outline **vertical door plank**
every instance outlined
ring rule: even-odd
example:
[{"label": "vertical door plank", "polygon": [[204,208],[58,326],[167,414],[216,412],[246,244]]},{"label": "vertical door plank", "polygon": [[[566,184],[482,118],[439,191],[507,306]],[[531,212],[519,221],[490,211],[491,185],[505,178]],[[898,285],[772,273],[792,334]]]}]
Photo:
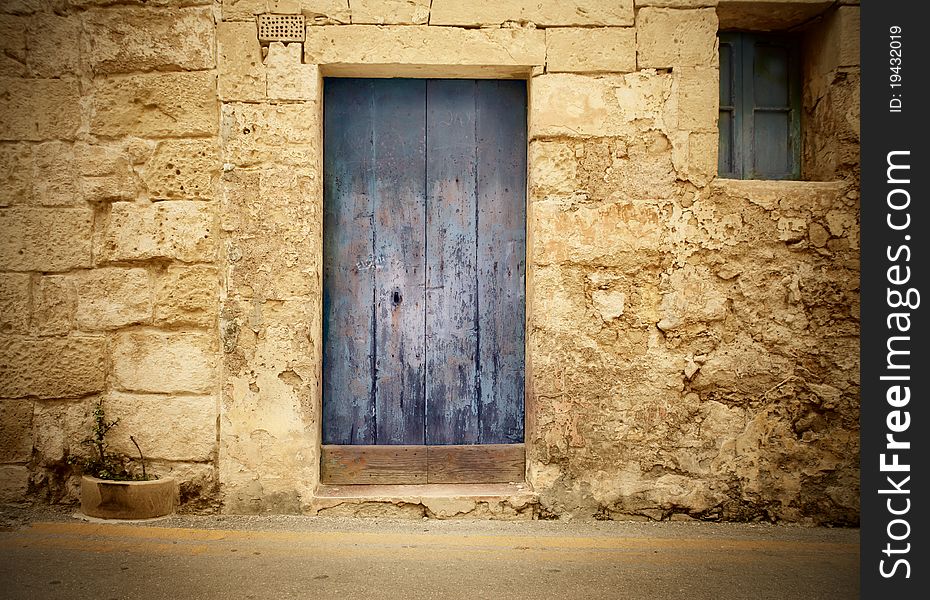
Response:
[{"label": "vertical door plank", "polygon": [[375,281],[375,370],[376,444],[424,444],[424,301],[425,259],[424,218],[425,186],[424,176],[425,154],[425,81],[412,79],[383,79],[374,81],[373,96],[375,111],[373,176]]},{"label": "vertical door plank", "polygon": [[476,321],[477,314],[475,200],[476,160],[475,82],[464,80],[430,80],[427,85],[427,293],[426,329],[427,373],[427,444],[478,443],[478,417],[476,367],[478,344]]},{"label": "vertical door plank", "polygon": [[375,444],[373,380],[373,313],[371,308],[374,289],[374,271],[372,267],[372,203],[369,175],[373,166],[371,147],[373,136],[373,109],[370,85],[363,80],[327,79],[324,91],[324,223],[323,368],[323,444]]},{"label": "vertical door plank", "polygon": [[511,444],[523,441],[524,413],[525,236],[526,118],[526,87],[523,81],[485,81],[477,81],[478,170],[477,191],[478,208],[477,231],[478,302],[480,335],[479,362],[480,444]]}]

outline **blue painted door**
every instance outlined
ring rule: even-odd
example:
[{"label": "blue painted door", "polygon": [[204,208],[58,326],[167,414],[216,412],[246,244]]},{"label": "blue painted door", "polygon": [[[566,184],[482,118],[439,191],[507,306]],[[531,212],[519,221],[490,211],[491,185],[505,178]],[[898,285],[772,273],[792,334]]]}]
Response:
[{"label": "blue painted door", "polygon": [[323,443],[435,445],[519,443],[523,441],[524,389],[526,90],[524,81],[377,79],[334,79],[324,83],[324,194]]}]

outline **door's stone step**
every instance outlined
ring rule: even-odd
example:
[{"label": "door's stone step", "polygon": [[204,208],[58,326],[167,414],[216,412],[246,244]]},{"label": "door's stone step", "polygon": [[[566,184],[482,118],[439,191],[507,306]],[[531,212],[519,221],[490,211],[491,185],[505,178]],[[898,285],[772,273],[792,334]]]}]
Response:
[{"label": "door's stone step", "polygon": [[425,484],[421,485],[320,485],[313,497],[307,512],[321,516],[382,517],[405,518],[531,520],[537,516],[538,496],[525,484]]}]

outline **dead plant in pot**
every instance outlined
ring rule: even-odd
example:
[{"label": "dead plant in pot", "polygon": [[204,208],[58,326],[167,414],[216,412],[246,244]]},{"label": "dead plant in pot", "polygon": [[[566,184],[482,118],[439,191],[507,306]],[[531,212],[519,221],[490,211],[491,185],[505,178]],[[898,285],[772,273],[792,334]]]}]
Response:
[{"label": "dead plant in pot", "polygon": [[148,473],[141,448],[133,435],[128,436],[140,455],[138,465],[130,457],[110,450],[107,436],[120,420],[107,421],[102,402],[98,402],[94,407],[92,433],[83,443],[91,448],[89,455],[68,460],[82,470],[81,491],[81,510],[86,516],[114,519],[144,519],[158,517],[173,513],[178,505],[179,490],[177,481],[172,477],[160,478]]}]

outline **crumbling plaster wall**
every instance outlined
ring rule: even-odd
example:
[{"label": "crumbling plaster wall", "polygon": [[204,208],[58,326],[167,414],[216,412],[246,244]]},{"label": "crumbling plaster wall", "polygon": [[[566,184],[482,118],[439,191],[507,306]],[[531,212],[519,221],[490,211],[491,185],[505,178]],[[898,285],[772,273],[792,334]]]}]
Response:
[{"label": "crumbling plaster wall", "polygon": [[[529,473],[542,505],[553,513],[600,514],[611,517],[762,519],[846,523],[858,521],[858,88],[841,75],[858,65],[858,6],[831,11],[805,35],[810,56],[805,91],[808,122],[805,157],[828,145],[835,151],[805,168],[807,177],[825,182],[715,181],[717,132],[716,21],[711,10],[639,9],[636,14],[637,74],[599,76],[547,74],[532,79],[530,197],[533,207],[534,300],[531,339],[534,427]],[[817,96],[829,99],[817,108]]]},{"label": "crumbling plaster wall", "polygon": [[[857,6],[834,8],[805,26],[805,176],[807,183],[716,180],[718,89],[716,0],[579,0],[575,2],[414,0],[161,0],[141,6],[131,0],[24,0],[3,6],[3,85],[0,160],[2,228],[17,233],[0,243],[3,440],[0,473],[4,498],[67,496],[69,479],[62,459],[76,448],[91,403],[98,398],[133,431],[151,433],[158,465],[181,475],[188,492],[231,512],[310,511],[318,478],[322,213],[321,76],[525,77],[529,85],[527,477],[539,496],[540,514],[605,517],[763,519],[839,523],[858,521],[858,99]],[[254,17],[264,12],[304,14],[308,25],[304,44],[258,43]],[[792,18],[829,7],[783,2]],[[731,16],[752,2],[720,2]]]}]

